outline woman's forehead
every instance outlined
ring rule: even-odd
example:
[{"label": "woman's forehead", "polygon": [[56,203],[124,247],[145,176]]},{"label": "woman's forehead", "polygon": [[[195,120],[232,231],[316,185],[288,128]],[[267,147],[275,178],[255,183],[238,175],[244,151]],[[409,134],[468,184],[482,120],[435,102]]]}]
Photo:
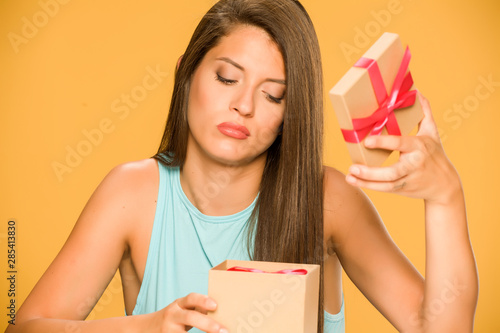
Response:
[{"label": "woman's forehead", "polygon": [[253,26],[245,25],[241,25],[232,29],[230,33],[220,39],[219,43],[208,52],[206,56],[209,60],[214,61],[221,58],[228,59],[245,69],[250,69],[255,66],[264,67],[269,67],[268,70],[272,70],[272,74],[280,74],[284,76],[285,70],[283,58],[281,53],[277,45],[267,32],[260,28]]}]

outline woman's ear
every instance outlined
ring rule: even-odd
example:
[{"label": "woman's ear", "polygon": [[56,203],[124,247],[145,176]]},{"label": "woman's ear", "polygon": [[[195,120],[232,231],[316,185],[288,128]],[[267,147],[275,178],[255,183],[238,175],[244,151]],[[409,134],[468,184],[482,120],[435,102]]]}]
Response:
[{"label": "woman's ear", "polygon": [[178,60],[177,63],[176,69],[178,70],[182,59],[183,57],[183,55],[181,55]]}]

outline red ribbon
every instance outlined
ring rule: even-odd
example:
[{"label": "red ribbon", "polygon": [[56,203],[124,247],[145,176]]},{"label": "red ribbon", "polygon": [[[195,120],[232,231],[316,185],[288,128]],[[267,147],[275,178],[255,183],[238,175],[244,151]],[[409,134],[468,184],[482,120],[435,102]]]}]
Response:
[{"label": "red ribbon", "polygon": [[355,143],[360,143],[367,135],[380,135],[385,126],[389,135],[401,135],[400,129],[394,114],[394,110],[404,108],[414,104],[416,97],[416,90],[410,90],[413,84],[413,80],[410,72],[407,72],[411,56],[409,48],[407,47],[393,85],[390,95],[388,96],[377,62],[372,59],[361,57],[354,66],[367,69],[377,100],[379,107],[372,115],[364,118],[357,118],[352,120],[353,126],[352,130],[341,129],[346,142]]},{"label": "red ribbon", "polygon": [[307,270],[303,269],[286,269],[274,272],[269,272],[257,269],[251,268],[242,267],[238,266],[233,266],[235,267],[228,268],[227,271],[238,271],[245,272],[264,273],[279,274],[300,275],[305,275],[307,274]]}]

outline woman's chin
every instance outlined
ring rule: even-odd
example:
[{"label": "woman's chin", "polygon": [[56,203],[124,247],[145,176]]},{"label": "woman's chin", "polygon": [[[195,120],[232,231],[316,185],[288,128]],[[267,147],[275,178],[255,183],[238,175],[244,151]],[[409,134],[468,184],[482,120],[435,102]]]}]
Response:
[{"label": "woman's chin", "polygon": [[218,163],[223,164],[229,166],[243,166],[254,163],[258,163],[261,161],[265,161],[265,152],[261,153],[242,151],[242,149],[227,149],[228,147],[225,149],[220,149],[211,156]]}]

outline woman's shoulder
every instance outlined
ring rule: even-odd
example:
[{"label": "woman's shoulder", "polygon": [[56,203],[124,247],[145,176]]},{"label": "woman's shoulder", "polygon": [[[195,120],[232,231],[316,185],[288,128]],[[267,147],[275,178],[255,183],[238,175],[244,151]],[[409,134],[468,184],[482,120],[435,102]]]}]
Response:
[{"label": "woman's shoulder", "polygon": [[99,185],[94,194],[106,201],[109,204],[114,204],[118,206],[131,207],[133,212],[138,211],[142,208],[139,206],[156,199],[156,195],[159,181],[157,161],[152,158],[122,163],[114,167],[105,177]]},{"label": "woman's shoulder", "polygon": [[156,159],[152,158],[145,159],[126,162],[118,165],[113,168],[109,173],[107,177],[112,177],[121,178],[125,177],[128,178],[132,178],[129,180],[133,180],[137,178],[151,177],[157,175],[158,171],[158,163]]},{"label": "woman's shoulder", "polygon": [[347,183],[345,179],[346,175],[333,167],[325,166],[323,168],[324,201],[324,210],[338,210],[339,207],[348,208],[361,199],[362,193],[359,188],[357,188]]},{"label": "woman's shoulder", "polygon": [[149,186],[153,185],[158,182],[158,162],[152,158],[151,158],[121,163],[110,170],[103,180],[100,186],[108,187],[115,192],[124,191],[129,194],[129,191],[136,192]]},{"label": "woman's shoulder", "polygon": [[336,169],[328,166],[324,166],[324,175],[323,179],[324,187],[324,210],[325,232],[331,235],[335,234],[339,235],[348,228],[353,219],[365,217],[374,214],[375,210],[372,203],[363,191],[359,188],[351,185],[346,182],[344,174]]},{"label": "woman's shoulder", "polygon": [[156,204],[159,182],[158,167],[156,159],[149,158],[141,160],[123,163],[116,166],[106,175],[93,194],[88,203],[89,208],[105,218],[106,222],[120,227],[127,234],[132,234],[137,230],[137,226],[146,220],[152,220]]}]

